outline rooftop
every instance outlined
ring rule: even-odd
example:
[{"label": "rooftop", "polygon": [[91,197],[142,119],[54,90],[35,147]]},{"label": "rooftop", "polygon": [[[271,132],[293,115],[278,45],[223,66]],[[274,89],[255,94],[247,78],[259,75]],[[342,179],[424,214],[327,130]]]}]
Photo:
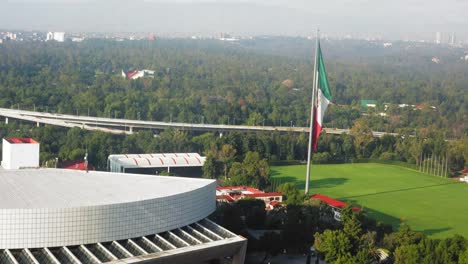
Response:
[{"label": "rooftop", "polygon": [[127,168],[146,168],[169,167],[199,167],[203,166],[206,158],[201,156],[197,153],[159,153],[155,154],[116,154],[108,156],[108,160],[114,164],[118,164]]},{"label": "rooftop", "polygon": [[5,138],[6,141],[12,144],[38,144],[38,142],[31,138]]},{"label": "rooftop", "polygon": [[138,201],[157,198],[192,191],[212,183],[214,180],[160,176],[154,176],[131,174],[123,174],[91,171],[87,173],[83,171],[59,169],[37,169],[15,170],[5,170],[0,168],[0,209],[22,209],[45,208],[64,208],[113,204]]},{"label": "rooftop", "polygon": [[245,194],[250,193],[252,194],[257,193],[265,193],[255,188],[247,186],[220,186],[215,189],[219,192],[220,192],[224,193],[230,191],[241,192]]},{"label": "rooftop", "polygon": [[[338,200],[332,198],[324,195],[318,194],[316,194],[309,197],[313,199],[318,199],[327,204],[331,206],[337,208],[341,208],[339,209],[346,207],[347,204],[345,202]],[[359,211],[362,210],[358,207],[352,207],[352,210],[355,211]]]}]

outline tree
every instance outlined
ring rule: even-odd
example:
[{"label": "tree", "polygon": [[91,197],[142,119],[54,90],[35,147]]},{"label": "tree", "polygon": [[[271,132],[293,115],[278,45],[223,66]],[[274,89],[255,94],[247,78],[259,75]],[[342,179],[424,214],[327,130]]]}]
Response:
[{"label": "tree", "polygon": [[214,179],[218,178],[218,173],[217,164],[214,156],[210,153],[208,153],[204,164],[202,168],[204,178]]},{"label": "tree", "polygon": [[260,189],[264,189],[269,183],[270,169],[268,163],[265,159],[260,159],[259,154],[255,152],[248,152],[245,157],[242,163],[238,162],[233,163],[229,172],[229,179],[225,184],[234,185],[247,185],[255,187]]},{"label": "tree", "polygon": [[229,165],[232,163],[235,157],[237,151],[233,147],[233,146],[228,144],[224,144],[218,153],[218,159],[222,162],[224,169],[224,177],[227,178],[227,174]]},{"label": "tree", "polygon": [[299,205],[303,204],[304,200],[305,200],[306,196],[303,192],[299,191],[293,183],[284,183],[278,187],[278,191],[282,194],[284,198],[284,202],[289,205]]},{"label": "tree", "polygon": [[315,236],[314,246],[317,251],[323,256],[326,262],[331,263],[339,263],[338,260],[343,260],[343,258],[350,258],[350,251],[353,245],[347,236],[343,231],[339,230],[326,230],[322,233],[317,233],[313,236]]},{"label": "tree", "polygon": [[347,235],[353,246],[352,253],[353,254],[357,253],[359,250],[361,246],[364,241],[362,239],[362,233],[361,224],[358,219],[356,214],[352,211],[352,207],[348,204],[346,207],[341,210],[341,216],[343,227],[343,232]]},{"label": "tree", "polygon": [[365,119],[361,118],[361,119],[356,120],[353,126],[350,130],[350,134],[354,137],[354,143],[355,147],[358,151],[358,152],[361,157],[365,157],[366,156],[365,149],[367,145],[373,141],[373,136],[372,131]]},{"label": "tree", "polygon": [[437,245],[435,250],[436,252],[436,261],[440,263],[454,264],[458,263],[459,255],[468,247],[468,243],[465,238],[459,235],[455,235],[452,237],[450,237],[443,240]]},{"label": "tree", "polygon": [[468,247],[464,252],[460,254],[459,259],[459,264],[468,264]]},{"label": "tree", "polygon": [[395,264],[419,264],[420,262],[420,256],[418,250],[418,246],[413,244],[411,245],[405,245],[398,247],[395,251]]}]

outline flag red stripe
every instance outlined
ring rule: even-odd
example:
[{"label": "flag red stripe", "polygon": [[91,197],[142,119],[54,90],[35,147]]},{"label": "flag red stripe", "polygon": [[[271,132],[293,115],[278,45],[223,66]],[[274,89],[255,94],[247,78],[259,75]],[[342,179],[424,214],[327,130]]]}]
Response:
[{"label": "flag red stripe", "polygon": [[317,116],[317,108],[315,105],[314,110],[313,126],[312,133],[312,138],[313,136],[312,145],[312,151],[316,151],[318,144],[318,139],[322,130],[322,128],[318,121]]}]

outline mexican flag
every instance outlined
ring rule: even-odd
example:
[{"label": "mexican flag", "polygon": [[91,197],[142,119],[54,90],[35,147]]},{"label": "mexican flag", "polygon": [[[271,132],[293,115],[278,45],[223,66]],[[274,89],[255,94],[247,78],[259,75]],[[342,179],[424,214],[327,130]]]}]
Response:
[{"label": "mexican flag", "polygon": [[318,80],[317,81],[316,102],[314,102],[314,114],[313,121],[312,138],[313,136],[312,145],[312,150],[314,151],[317,149],[318,141],[323,125],[323,118],[326,110],[331,101],[332,98],[326,73],[321,51],[320,44],[318,45],[317,62],[317,72],[316,72]]}]

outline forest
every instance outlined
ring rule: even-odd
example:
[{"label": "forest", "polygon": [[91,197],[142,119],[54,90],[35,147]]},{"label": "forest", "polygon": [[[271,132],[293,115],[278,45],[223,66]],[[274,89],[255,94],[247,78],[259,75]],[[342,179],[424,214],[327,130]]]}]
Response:
[{"label": "forest", "polygon": [[[162,39],[154,41],[132,41],[88,40],[81,43],[5,43],[0,46],[0,107],[105,117],[199,123],[292,126],[308,126],[313,66],[313,41],[302,38],[273,38],[269,37],[230,43],[214,40]],[[466,117],[468,89],[468,63],[459,60],[461,49],[409,43],[395,43],[391,49],[370,42],[343,40],[323,40],[322,46],[333,97],[332,103],[325,116],[324,127],[351,128],[351,135],[322,135],[313,162],[320,163],[352,162],[364,158],[402,161],[417,165],[427,155],[448,156],[452,173],[464,168],[468,161]],[[260,158],[270,161],[295,160],[306,160],[307,136],[294,134],[228,133],[221,138],[213,133],[204,134],[167,130],[154,137],[150,131],[127,137],[50,127],[33,128],[25,123],[18,122],[0,126],[0,136],[33,136],[42,142],[41,159],[43,163],[56,157],[65,160],[82,158],[88,150],[91,163],[104,170],[108,154],[120,153],[194,151],[213,156],[214,165],[210,177],[228,174],[223,167],[227,161],[229,169],[234,161],[241,162],[249,151],[258,153]],[[120,72],[141,69],[155,70],[155,77],[130,80],[122,77]],[[219,154],[224,145],[230,145],[237,152],[233,159],[223,159]],[[371,137],[372,131],[397,132],[399,136]],[[361,99],[376,100],[376,108],[361,107]],[[441,64],[432,64],[431,59],[434,55],[441,58]],[[398,107],[405,103],[409,107]]]},{"label": "forest", "polygon": [[[154,41],[130,41],[118,42],[103,40],[90,40],[79,43],[5,43],[0,46],[0,107],[25,109],[96,116],[181,122],[201,122],[219,124],[254,124],[307,126],[311,95],[314,42],[306,39],[272,39],[246,40],[236,44],[210,40],[161,39]],[[325,122],[325,127],[350,128],[363,110],[360,106],[360,99],[370,99],[378,102],[377,109],[367,109],[372,117],[369,124],[373,130],[390,132],[432,126],[445,132],[447,137],[462,138],[466,132],[464,124],[467,107],[465,103],[468,86],[468,64],[458,58],[460,51],[447,48],[439,48],[397,45],[390,51],[377,45],[336,40],[322,42],[322,46],[333,97]],[[156,71],[155,77],[130,80],[122,78],[121,71],[147,69]],[[420,112],[410,108],[398,108],[397,104],[420,105],[425,106]],[[383,111],[384,103],[389,105],[385,118],[377,114]],[[440,56],[442,61],[439,65],[431,62],[433,56]]]}]

